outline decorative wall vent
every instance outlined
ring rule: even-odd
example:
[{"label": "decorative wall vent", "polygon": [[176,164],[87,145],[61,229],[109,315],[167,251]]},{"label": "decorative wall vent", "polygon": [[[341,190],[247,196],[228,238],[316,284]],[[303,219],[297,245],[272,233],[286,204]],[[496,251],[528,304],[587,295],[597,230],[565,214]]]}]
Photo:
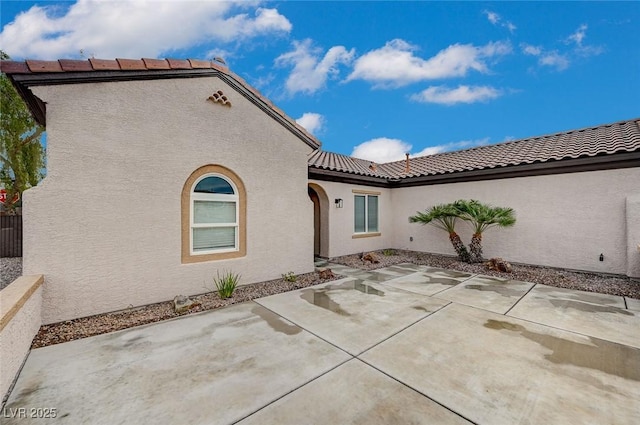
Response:
[{"label": "decorative wall vent", "polygon": [[215,103],[219,103],[226,106],[230,107],[231,103],[227,97],[223,93],[221,90],[219,90],[215,92],[207,99]]}]

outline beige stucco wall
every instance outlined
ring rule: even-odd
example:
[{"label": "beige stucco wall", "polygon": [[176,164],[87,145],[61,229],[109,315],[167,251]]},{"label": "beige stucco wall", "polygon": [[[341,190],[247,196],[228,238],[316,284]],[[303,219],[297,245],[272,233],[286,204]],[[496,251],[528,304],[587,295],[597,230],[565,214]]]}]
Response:
[{"label": "beige stucco wall", "polygon": [[[393,213],[392,190],[368,186],[313,180],[309,180],[309,182],[320,187],[326,194],[328,198],[328,205],[329,245],[327,256],[332,257],[380,249],[389,248],[394,241],[393,232]],[[380,236],[353,238],[354,232],[354,191],[380,192],[379,199],[379,224]],[[335,199],[343,199],[343,208],[335,208]]]},{"label": "beige stucco wall", "polygon": [[634,278],[640,279],[640,190],[637,194],[627,197],[626,202],[626,218],[627,240],[627,275]]},{"label": "beige stucco wall", "polygon": [[[313,237],[312,204],[307,194],[307,156],[311,148],[217,77],[196,78],[36,87],[33,92],[47,103],[47,145],[48,175],[40,185],[24,193],[24,273],[46,273],[48,282],[43,295],[43,322],[48,323],[171,299],[176,295],[201,293],[213,288],[212,278],[219,269],[241,273],[243,284],[276,278],[285,272],[303,273],[313,271]],[[181,264],[181,224],[180,197],[184,182],[195,169],[207,164],[217,164],[229,168],[241,178],[247,191],[247,256],[238,259],[190,264]],[[232,103],[231,108],[206,100],[216,90],[222,90]]]},{"label": "beige stucco wall", "polygon": [[41,325],[42,288],[43,276],[22,276],[0,291],[0,400],[4,399],[15,378],[19,372],[30,349],[31,344]]},{"label": "beige stucco wall", "polygon": [[[627,216],[625,204],[628,196],[640,193],[640,168],[623,169],[449,184],[396,189],[393,194],[394,234],[394,247],[435,253],[454,254],[447,234],[433,227],[408,223],[408,217],[435,204],[451,202],[461,198],[478,200],[496,205],[515,208],[517,216],[516,226],[506,229],[490,229],[484,236],[483,245],[486,258],[499,256],[514,262],[619,274],[628,274],[627,258],[632,248],[629,244],[640,243],[627,238],[627,229],[633,221],[637,238],[640,215]],[[470,227],[462,222],[458,228],[464,242],[468,244],[471,236]],[[637,262],[631,266],[639,274]],[[600,253],[604,254],[604,262],[599,261]],[[412,235],[414,242],[408,241]]]}]

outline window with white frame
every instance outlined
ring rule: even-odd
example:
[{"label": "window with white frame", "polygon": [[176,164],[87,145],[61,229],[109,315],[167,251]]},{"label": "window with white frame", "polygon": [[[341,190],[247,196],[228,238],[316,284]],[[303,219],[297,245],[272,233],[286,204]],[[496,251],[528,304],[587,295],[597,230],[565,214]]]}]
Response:
[{"label": "window with white frame", "polygon": [[378,219],[378,195],[368,194],[354,194],[354,233],[375,233],[379,232]]},{"label": "window with white frame", "polygon": [[238,191],[232,181],[219,174],[207,174],[196,180],[191,191],[190,204],[190,246],[192,255],[230,252],[237,251],[239,247],[239,200]]}]

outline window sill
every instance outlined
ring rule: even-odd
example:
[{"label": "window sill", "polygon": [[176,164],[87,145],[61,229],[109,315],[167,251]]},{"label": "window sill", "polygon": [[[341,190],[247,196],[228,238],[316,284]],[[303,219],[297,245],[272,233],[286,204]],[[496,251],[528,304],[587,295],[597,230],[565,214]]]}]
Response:
[{"label": "window sill", "polygon": [[366,238],[370,237],[374,237],[381,236],[381,234],[380,232],[376,232],[374,233],[362,233],[354,234],[352,235],[352,239]]}]

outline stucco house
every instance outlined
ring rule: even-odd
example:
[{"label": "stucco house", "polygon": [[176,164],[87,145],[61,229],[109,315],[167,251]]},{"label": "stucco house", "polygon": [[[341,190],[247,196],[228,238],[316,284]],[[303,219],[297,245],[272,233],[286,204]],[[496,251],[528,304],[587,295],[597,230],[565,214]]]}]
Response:
[{"label": "stucco house", "polygon": [[[314,255],[329,257],[385,248],[452,254],[447,238],[435,230],[407,222],[409,216],[432,205],[467,197],[516,209],[517,227],[496,231],[485,239],[485,255],[506,257],[509,261],[640,277],[640,119],[635,119],[562,133],[384,164],[378,164],[320,150],[320,142],[235,74],[216,62],[189,60],[86,60],[3,62],[0,69],[10,77],[38,121],[46,126],[48,173],[40,185],[24,193],[24,274],[44,274],[42,318],[43,324],[171,299],[177,294],[205,293],[217,271],[230,270],[241,274],[243,284],[276,278],[287,272],[312,272]],[[461,227],[462,238],[469,240],[469,231]]]}]

